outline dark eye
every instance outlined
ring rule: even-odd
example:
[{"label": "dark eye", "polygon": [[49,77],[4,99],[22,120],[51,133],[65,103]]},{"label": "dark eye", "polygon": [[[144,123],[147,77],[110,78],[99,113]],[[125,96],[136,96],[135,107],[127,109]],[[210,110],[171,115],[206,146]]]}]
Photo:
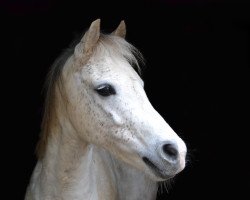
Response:
[{"label": "dark eye", "polygon": [[99,86],[94,90],[96,91],[102,96],[106,96],[115,95],[116,93],[115,89],[110,85],[108,84],[103,84]]}]

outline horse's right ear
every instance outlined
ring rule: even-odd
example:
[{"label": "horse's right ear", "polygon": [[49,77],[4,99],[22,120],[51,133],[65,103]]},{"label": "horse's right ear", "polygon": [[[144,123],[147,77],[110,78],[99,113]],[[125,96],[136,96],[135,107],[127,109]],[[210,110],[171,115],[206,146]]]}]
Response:
[{"label": "horse's right ear", "polygon": [[97,19],[91,23],[90,27],[86,33],[84,35],[81,40],[79,44],[76,45],[74,53],[76,57],[82,57],[84,53],[85,54],[91,54],[93,49],[96,45],[99,39],[100,35],[100,19]]},{"label": "horse's right ear", "polygon": [[125,38],[126,34],[126,25],[124,20],[122,20],[118,26],[115,31],[112,32],[112,35],[118,36],[124,38]]}]

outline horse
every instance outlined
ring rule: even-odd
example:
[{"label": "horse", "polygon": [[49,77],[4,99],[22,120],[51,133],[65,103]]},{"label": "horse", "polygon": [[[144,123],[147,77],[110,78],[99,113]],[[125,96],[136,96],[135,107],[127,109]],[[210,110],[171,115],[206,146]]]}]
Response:
[{"label": "horse", "polygon": [[184,169],[185,165],[187,148],[183,141],[152,106],[144,90],[144,83],[140,75],[140,62],[143,58],[139,50],[125,40],[126,32],[126,26],[123,20],[111,34],[100,33],[100,19],[93,21],[78,43],[58,58],[52,66],[47,77],[47,89],[44,112],[41,127],[41,133],[37,148],[37,162],[30,179],[25,196],[25,200],[141,200],[149,200],[156,199],[158,183],[172,178]]}]

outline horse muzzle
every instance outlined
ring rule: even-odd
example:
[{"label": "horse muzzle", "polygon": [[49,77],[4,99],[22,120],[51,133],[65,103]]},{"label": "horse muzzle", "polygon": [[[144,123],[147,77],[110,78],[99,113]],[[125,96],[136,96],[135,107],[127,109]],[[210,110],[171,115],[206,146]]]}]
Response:
[{"label": "horse muzzle", "polygon": [[147,166],[154,175],[159,178],[165,180],[173,177],[177,174],[184,169],[185,165],[186,153],[186,149],[185,147],[184,151],[180,151],[178,147],[175,143],[170,142],[166,142],[158,146],[155,153],[148,156],[143,156],[142,159]]}]

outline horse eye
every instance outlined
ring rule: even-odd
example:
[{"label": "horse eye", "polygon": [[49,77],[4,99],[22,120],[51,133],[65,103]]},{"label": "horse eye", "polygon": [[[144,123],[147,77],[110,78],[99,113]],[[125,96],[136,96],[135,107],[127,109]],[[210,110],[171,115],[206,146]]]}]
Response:
[{"label": "horse eye", "polygon": [[108,84],[103,84],[99,86],[94,90],[96,91],[102,96],[106,96],[115,95],[116,93],[115,89],[110,85]]}]

